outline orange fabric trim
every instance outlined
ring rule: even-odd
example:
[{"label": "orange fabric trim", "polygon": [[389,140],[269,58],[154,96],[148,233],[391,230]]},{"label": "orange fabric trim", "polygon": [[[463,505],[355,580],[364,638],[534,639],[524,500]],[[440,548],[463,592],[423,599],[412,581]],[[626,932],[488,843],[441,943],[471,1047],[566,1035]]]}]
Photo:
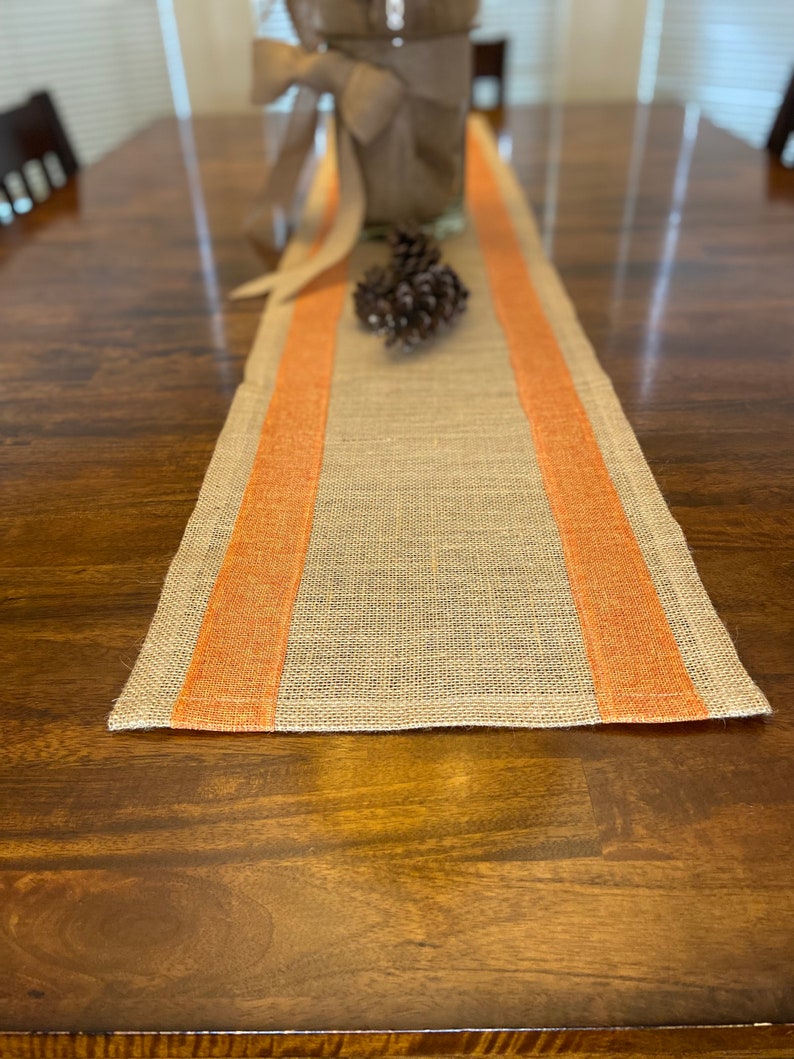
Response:
[{"label": "orange fabric trim", "polygon": [[708,718],[708,713],[687,672],[660,601],[564,359],[529,276],[527,266],[494,173],[475,135],[468,135],[467,197],[482,249],[496,311],[508,343],[520,401],[528,419],[548,499],[559,531],[572,591],[593,676],[599,710],[603,720],[645,722]]},{"label": "orange fabric trim", "polygon": [[[175,728],[239,731],[274,730],[278,690],[285,659],[291,616],[307,552],[322,461],[327,414],[338,323],[346,295],[347,261],[343,261],[316,279],[298,296],[252,470],[224,559],[212,591],[185,682],[174,707],[171,724]],[[321,231],[326,229],[335,210],[337,194],[330,194]]]}]

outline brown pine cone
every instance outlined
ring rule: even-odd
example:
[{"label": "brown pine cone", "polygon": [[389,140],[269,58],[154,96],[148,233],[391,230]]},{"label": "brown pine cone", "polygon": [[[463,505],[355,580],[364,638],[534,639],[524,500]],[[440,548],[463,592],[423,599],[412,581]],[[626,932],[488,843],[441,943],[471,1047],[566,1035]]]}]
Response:
[{"label": "brown pine cone", "polygon": [[365,272],[364,277],[358,282],[353,294],[356,315],[368,328],[376,333],[380,333],[385,315],[389,313],[395,280],[391,271],[378,266],[373,266]]},{"label": "brown pine cone", "polygon": [[[442,326],[451,324],[464,311],[469,292],[456,273],[448,265],[434,264],[423,272],[396,280],[391,290],[385,290],[383,270],[374,275],[371,269],[358,286],[354,296],[357,315],[367,327],[379,336],[385,338],[387,347],[399,346],[405,352],[410,352],[423,341],[433,336]],[[371,277],[372,286],[368,286],[366,277]]]},{"label": "brown pine cone", "polygon": [[408,276],[425,271],[440,260],[441,252],[435,239],[421,230],[420,226],[413,221],[395,227],[389,234],[388,241],[391,251],[390,265],[394,272],[401,276]]},{"label": "brown pine cone", "polygon": [[469,291],[453,268],[439,262],[440,250],[435,240],[421,232],[417,225],[403,225],[393,230],[389,237],[393,257],[388,267],[372,266],[356,286],[353,297],[356,314],[363,324],[376,335],[385,338],[387,347],[399,345],[403,351],[411,351],[423,341],[431,337],[443,326],[450,326],[466,308]]}]

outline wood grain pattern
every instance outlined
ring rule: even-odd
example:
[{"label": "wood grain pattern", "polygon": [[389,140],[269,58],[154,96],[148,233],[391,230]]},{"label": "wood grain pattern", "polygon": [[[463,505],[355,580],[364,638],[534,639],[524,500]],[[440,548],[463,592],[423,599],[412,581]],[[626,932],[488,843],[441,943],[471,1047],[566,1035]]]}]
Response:
[{"label": "wood grain pattern", "polygon": [[181,140],[174,122],[159,123],[81,175],[79,185],[0,232],[2,474],[0,656],[3,668],[0,854],[0,1052],[4,1055],[363,1055],[792,1056],[794,1012],[794,785],[792,515],[791,247],[794,243],[794,176],[705,122],[685,128],[680,108],[573,107],[517,110],[508,115],[514,161],[550,250],[742,658],[777,712],[770,719],[567,731],[441,731],[355,736],[107,733],[104,720],[144,636],[252,341],[260,306],[224,298],[260,266],[238,233],[241,217],[261,178],[264,154],[260,123],[247,117],[202,119]]},{"label": "wood grain pattern", "polygon": [[372,1059],[397,1055],[420,1059],[461,1059],[465,1056],[573,1056],[577,1059],[671,1059],[679,1055],[708,1059],[790,1059],[794,1042],[794,1027],[760,1027],[735,1025],[720,1027],[671,1027],[624,1029],[618,1032],[598,1029],[439,1032],[408,1034],[362,1032],[333,1034],[179,1033],[159,1034],[109,1034],[101,1036],[48,1034],[37,1036],[0,1034],[0,1046],[10,1059],[136,1059],[140,1057],[263,1057],[267,1059]]}]

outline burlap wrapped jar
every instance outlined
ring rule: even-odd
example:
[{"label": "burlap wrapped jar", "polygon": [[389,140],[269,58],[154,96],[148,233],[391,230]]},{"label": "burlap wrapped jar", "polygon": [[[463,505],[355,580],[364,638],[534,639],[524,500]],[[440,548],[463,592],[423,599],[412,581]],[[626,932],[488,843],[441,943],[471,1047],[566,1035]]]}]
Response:
[{"label": "burlap wrapped jar", "polygon": [[297,183],[300,168],[313,140],[319,94],[330,91],[335,98],[340,178],[340,210],[324,247],[299,275],[272,274],[239,288],[235,296],[251,296],[276,288],[281,297],[290,297],[310,279],[348,252],[363,226],[376,229],[409,219],[425,223],[444,221],[453,228],[462,203],[466,117],[471,83],[471,47],[468,35],[477,13],[479,0],[285,0],[301,44],[295,47],[263,38],[254,43],[254,101],[270,103],[294,84],[300,88],[281,152],[248,222],[249,234],[265,243],[274,207],[283,209]]},{"label": "burlap wrapped jar", "polygon": [[379,225],[412,219],[424,222],[434,220],[461,200],[463,188],[463,165],[466,117],[469,101],[471,77],[471,49],[468,34],[477,12],[477,0],[406,0],[403,6],[383,0],[318,0],[316,28],[329,45],[356,59],[392,70],[409,89],[387,129],[370,144],[356,144],[365,184],[367,225]]}]

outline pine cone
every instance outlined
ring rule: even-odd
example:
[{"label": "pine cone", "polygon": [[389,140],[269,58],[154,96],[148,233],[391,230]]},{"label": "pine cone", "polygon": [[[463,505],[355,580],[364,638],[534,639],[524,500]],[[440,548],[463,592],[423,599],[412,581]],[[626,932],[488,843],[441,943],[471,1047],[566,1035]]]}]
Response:
[{"label": "pine cone", "polygon": [[394,227],[387,238],[391,250],[391,258],[390,265],[394,272],[401,276],[410,276],[416,273],[425,271],[440,260],[441,252],[435,239],[421,230],[418,224],[411,222]]},{"label": "pine cone", "polygon": [[[356,312],[360,319],[378,336],[385,337],[387,347],[400,346],[403,351],[410,352],[423,341],[431,337],[444,325],[450,325],[464,311],[469,292],[453,269],[446,265],[433,264],[426,270],[409,277],[397,278],[390,292],[382,288],[384,270],[379,269],[377,275],[371,275],[375,270],[369,270],[363,282],[358,285],[355,296]],[[369,286],[367,282],[369,276],[374,286]]]},{"label": "pine cone", "polygon": [[359,281],[354,292],[354,303],[356,316],[371,330],[380,335],[384,319],[390,313],[395,281],[393,274],[380,266],[373,266],[365,272],[363,279]]},{"label": "pine cone", "polygon": [[439,262],[440,250],[435,240],[421,232],[417,225],[403,225],[393,230],[389,235],[392,257],[389,267],[372,266],[358,283],[353,295],[356,314],[363,324],[376,335],[385,338],[387,347],[398,345],[407,352],[435,334],[442,325],[451,325],[465,309],[469,292],[454,269]]}]

